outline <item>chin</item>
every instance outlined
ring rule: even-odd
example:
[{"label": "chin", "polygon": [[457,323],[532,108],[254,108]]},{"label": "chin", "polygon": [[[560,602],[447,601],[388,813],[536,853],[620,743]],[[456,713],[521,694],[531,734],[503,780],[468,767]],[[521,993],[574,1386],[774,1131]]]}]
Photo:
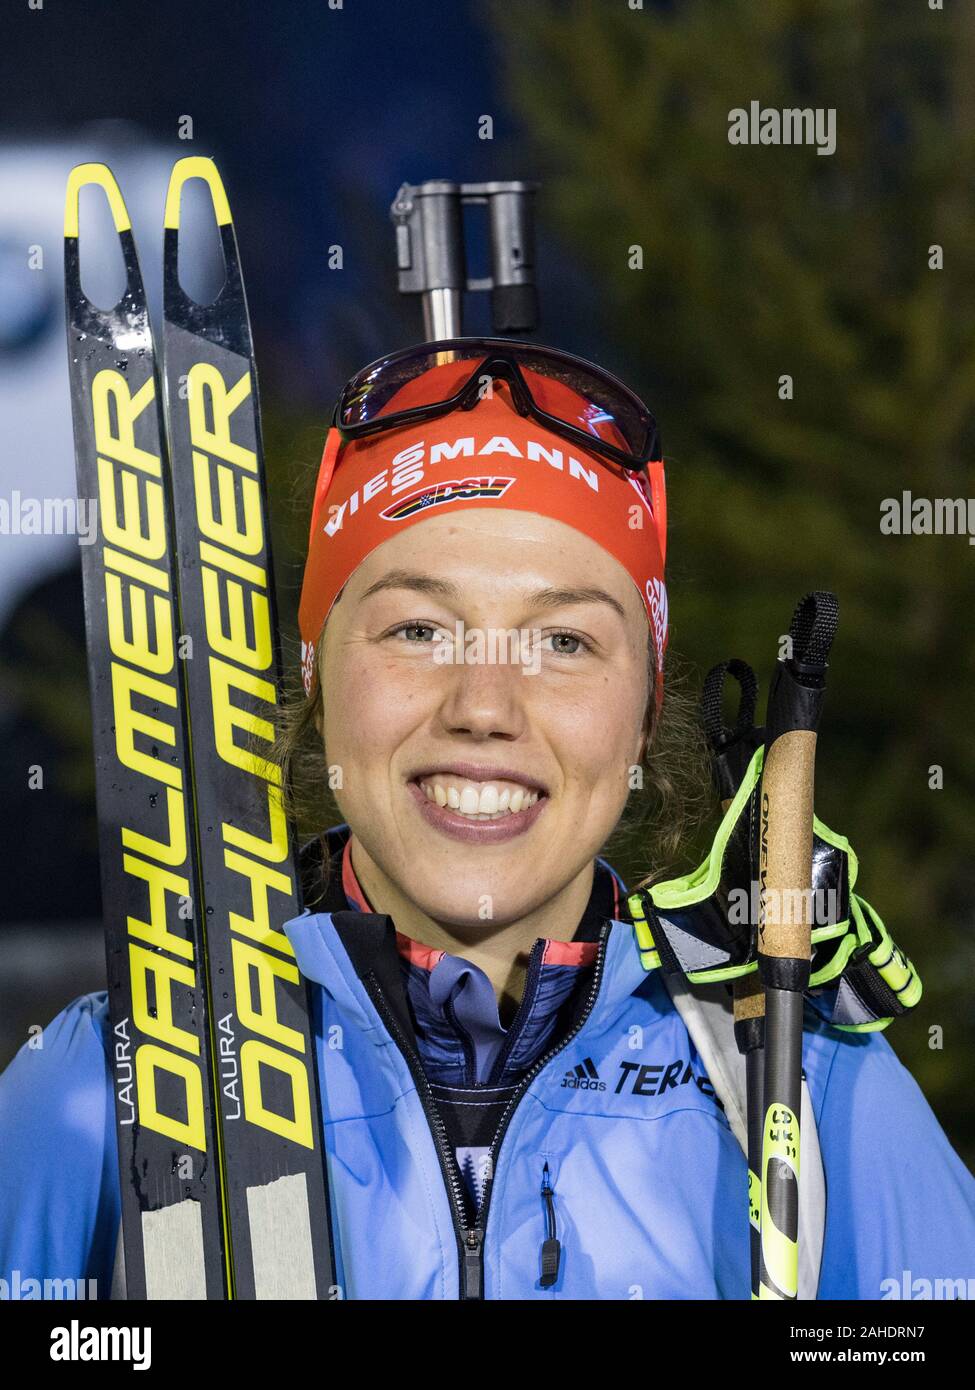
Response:
[{"label": "chin", "polygon": [[473,939],[486,935],[493,929],[520,920],[536,909],[546,896],[539,894],[537,883],[533,883],[531,891],[520,892],[508,881],[500,892],[492,892],[491,886],[483,881],[467,890],[455,883],[430,885],[429,891],[424,891],[424,885],[413,884],[411,896],[416,905],[430,918],[465,933]]}]

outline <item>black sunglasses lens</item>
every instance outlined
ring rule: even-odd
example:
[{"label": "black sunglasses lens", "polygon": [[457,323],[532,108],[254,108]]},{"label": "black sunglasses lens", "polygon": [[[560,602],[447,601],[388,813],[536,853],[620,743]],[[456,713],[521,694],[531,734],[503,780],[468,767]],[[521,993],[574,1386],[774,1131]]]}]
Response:
[{"label": "black sunglasses lens", "polygon": [[639,399],[612,378],[581,360],[550,350],[535,350],[526,345],[474,339],[425,347],[377,361],[351,379],[340,398],[337,416],[338,427],[354,433],[388,419],[391,427],[405,412],[433,410],[458,396],[471,380],[479,362],[502,373],[506,361],[514,362],[535,409],[554,422],[572,431],[574,436],[599,446],[597,451],[637,468],[650,456],[657,429],[652,416]]},{"label": "black sunglasses lens", "polygon": [[521,364],[524,372],[532,374],[527,377],[536,405],[593,439],[635,460],[643,460],[655,429],[653,417],[641,401],[624,387],[587,364],[547,355],[535,357],[527,353]]},{"label": "black sunglasses lens", "polygon": [[338,423],[341,428],[355,428],[407,410],[434,406],[449,399],[458,392],[470,377],[473,363],[485,357],[483,349],[452,348],[448,351],[419,349],[411,353],[378,361],[351,379],[340,398]]}]

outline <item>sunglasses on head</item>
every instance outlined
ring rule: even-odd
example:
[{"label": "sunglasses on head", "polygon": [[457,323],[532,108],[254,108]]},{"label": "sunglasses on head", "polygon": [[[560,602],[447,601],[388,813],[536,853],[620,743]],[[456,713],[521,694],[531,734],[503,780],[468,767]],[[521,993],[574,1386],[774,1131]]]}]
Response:
[{"label": "sunglasses on head", "polygon": [[333,424],[349,443],[377,433],[436,418],[457,410],[471,410],[500,382],[506,389],[518,414],[532,418],[547,429],[626,472],[638,473],[662,455],[656,420],[645,404],[616,377],[582,358],[558,350],[505,339],[459,338],[428,343],[380,358],[354,375],[344,388],[335,409]]}]

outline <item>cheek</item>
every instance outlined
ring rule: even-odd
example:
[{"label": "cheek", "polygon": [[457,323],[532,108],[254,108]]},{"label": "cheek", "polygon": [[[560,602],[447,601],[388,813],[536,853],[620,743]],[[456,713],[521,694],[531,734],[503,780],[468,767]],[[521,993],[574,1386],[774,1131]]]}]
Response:
[{"label": "cheek", "polygon": [[416,712],[422,705],[422,691],[417,682],[394,663],[376,659],[374,654],[353,652],[327,664],[323,679],[325,713],[323,735],[330,759],[347,763],[384,762],[416,722]]},{"label": "cheek", "polygon": [[556,701],[549,699],[540,704],[538,714],[563,767],[584,787],[593,788],[603,786],[614,794],[638,756],[645,700],[637,682],[616,681],[608,677],[578,696]]}]

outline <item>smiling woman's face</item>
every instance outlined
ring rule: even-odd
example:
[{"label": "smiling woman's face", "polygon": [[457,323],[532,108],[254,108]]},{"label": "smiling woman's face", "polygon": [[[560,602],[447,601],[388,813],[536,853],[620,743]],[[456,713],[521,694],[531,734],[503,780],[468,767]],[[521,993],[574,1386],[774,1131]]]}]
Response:
[{"label": "smiling woman's face", "polygon": [[[620,817],[627,795],[629,770],[640,758],[648,697],[647,618],[639,593],[623,567],[595,542],[559,522],[529,512],[480,510],[429,518],[385,542],[358,566],[328,620],[320,659],[327,761],[342,770],[336,800],[354,835],[383,876],[430,918],[462,928],[513,922],[544,905],[588,868]],[[503,641],[509,631],[526,632],[525,646]],[[456,642],[458,622],[467,634],[467,644]]]}]

